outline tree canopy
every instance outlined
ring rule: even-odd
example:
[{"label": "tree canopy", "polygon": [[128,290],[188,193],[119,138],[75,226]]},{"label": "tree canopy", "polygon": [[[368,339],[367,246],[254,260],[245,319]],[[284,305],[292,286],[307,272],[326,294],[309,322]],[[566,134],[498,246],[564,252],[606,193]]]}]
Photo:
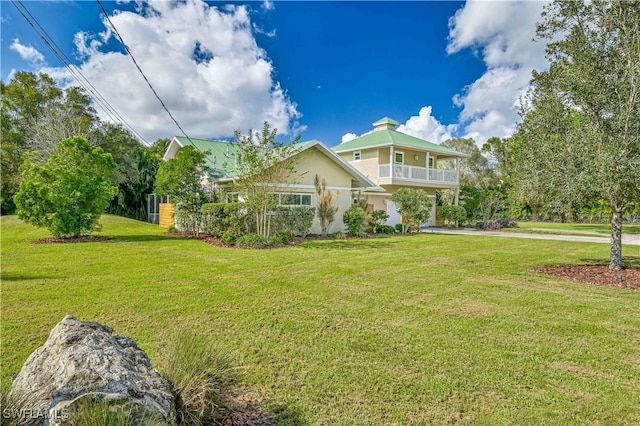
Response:
[{"label": "tree canopy", "polygon": [[92,148],[86,139],[81,137],[74,137],[65,140],[58,144],[45,164],[41,166],[27,159],[20,169],[25,177],[15,198],[18,217],[36,226],[45,227],[56,237],[77,237],[83,233],[97,229],[99,218],[117,190],[111,184],[111,175],[117,167],[111,155],[98,148]]},{"label": "tree canopy", "polygon": [[300,136],[296,137],[289,145],[276,140],[277,130],[265,121],[261,132],[250,130],[245,136],[238,129],[235,133],[235,138],[232,142],[236,149],[236,158],[232,164],[227,162],[226,167],[231,169],[235,179],[234,188],[241,194],[254,218],[257,233],[269,237],[271,232],[271,213],[277,206],[276,192],[284,190],[277,185],[286,182],[290,182],[296,177],[295,163],[292,157],[299,149],[298,143]]},{"label": "tree canopy", "polygon": [[516,162],[513,168],[513,185],[522,197],[534,202],[543,198],[556,209],[569,211],[576,204],[605,199],[611,208],[611,246],[610,269],[622,269],[621,223],[624,212],[640,201],[640,1],[596,0],[590,1],[557,1],[545,7],[537,32],[538,36],[548,40],[547,55],[551,63],[549,71],[533,73],[534,90],[530,105],[524,110],[524,119],[513,139]]}]

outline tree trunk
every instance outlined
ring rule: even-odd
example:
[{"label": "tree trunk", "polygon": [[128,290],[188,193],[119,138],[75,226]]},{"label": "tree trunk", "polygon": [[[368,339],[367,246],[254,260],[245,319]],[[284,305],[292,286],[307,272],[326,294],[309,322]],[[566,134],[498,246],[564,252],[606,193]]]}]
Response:
[{"label": "tree trunk", "polygon": [[620,270],[623,268],[622,255],[622,209],[616,206],[612,207],[611,224],[611,240],[610,261],[609,268],[612,270]]}]

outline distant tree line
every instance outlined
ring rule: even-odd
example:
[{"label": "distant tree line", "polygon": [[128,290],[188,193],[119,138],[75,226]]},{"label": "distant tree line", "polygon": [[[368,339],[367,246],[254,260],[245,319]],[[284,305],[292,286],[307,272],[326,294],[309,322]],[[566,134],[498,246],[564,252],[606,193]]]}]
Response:
[{"label": "distant tree line", "polygon": [[153,192],[157,171],[169,140],[161,139],[147,147],[122,125],[101,121],[92,105],[91,98],[81,87],[60,88],[48,74],[20,71],[15,73],[8,83],[0,82],[1,100],[1,169],[0,208],[2,214],[14,214],[16,210],[14,198],[24,177],[19,168],[27,158],[36,165],[44,165],[61,141],[77,136],[85,138],[93,148],[98,147],[111,155],[117,167],[111,178],[111,184],[117,188],[117,193],[110,201],[106,212],[145,221],[147,217],[147,195]]}]

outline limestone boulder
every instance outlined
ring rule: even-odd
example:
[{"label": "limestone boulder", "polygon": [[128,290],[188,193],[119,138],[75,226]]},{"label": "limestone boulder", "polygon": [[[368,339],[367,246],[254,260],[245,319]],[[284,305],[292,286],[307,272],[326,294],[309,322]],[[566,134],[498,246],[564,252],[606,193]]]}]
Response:
[{"label": "limestone boulder", "polygon": [[12,391],[26,396],[30,407],[25,407],[30,414],[39,414],[43,425],[63,425],[86,412],[82,407],[90,404],[115,407],[125,410],[133,425],[176,425],[176,419],[174,399],[169,384],[153,367],[146,353],[139,348],[134,340],[127,337],[113,335],[110,327],[99,323],[79,320],[69,315],[54,327],[45,344],[33,352],[13,381]]}]

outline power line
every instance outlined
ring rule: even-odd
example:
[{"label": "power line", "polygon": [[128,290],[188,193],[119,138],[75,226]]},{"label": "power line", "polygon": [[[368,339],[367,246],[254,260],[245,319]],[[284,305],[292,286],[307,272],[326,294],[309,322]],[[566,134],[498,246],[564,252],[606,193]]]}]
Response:
[{"label": "power line", "polygon": [[148,145],[148,143],[117,111],[83,74],[79,68],[75,66],[35,17],[26,7],[24,4],[12,0],[11,2],[16,9],[22,16],[52,52],[65,67],[76,81],[92,96],[97,105],[101,107],[113,122],[119,122],[127,128],[143,142]]},{"label": "power line", "polygon": [[171,113],[157,93],[144,73],[127,45],[111,20],[108,13],[102,4],[101,0],[96,0],[108,22],[114,31],[118,38],[121,43],[129,55],[146,82],[164,109],[185,137],[193,144],[190,137],[186,133]]}]

